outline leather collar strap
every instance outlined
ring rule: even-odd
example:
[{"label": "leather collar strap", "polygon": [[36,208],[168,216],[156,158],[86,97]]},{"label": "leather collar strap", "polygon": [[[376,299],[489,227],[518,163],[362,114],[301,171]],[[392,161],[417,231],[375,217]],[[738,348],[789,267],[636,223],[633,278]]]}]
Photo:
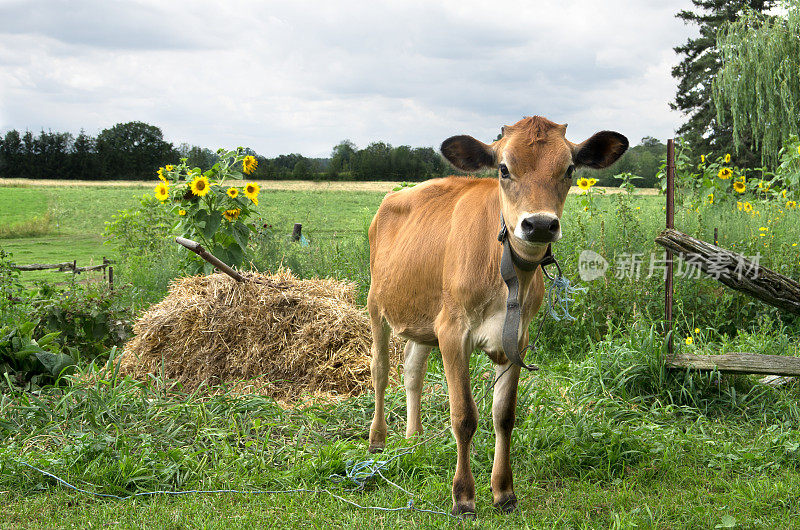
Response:
[{"label": "leather collar strap", "polygon": [[[502,335],[502,344],[506,357],[514,364],[532,371],[539,368],[534,364],[525,364],[519,351],[519,331],[521,316],[521,307],[519,297],[519,281],[515,267],[525,271],[530,272],[541,266],[544,272],[544,265],[555,262],[550,245],[548,245],[545,255],[540,261],[534,262],[529,261],[516,254],[511,247],[506,226],[504,220],[501,215],[501,229],[497,239],[503,244],[503,249],[500,266],[501,276],[508,289],[507,308]],[[523,353],[529,348],[524,348]]]}]

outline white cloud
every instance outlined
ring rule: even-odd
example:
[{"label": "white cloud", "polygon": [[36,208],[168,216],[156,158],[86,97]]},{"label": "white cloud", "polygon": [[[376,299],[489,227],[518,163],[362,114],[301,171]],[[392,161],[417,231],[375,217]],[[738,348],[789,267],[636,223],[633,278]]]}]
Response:
[{"label": "white cloud", "polygon": [[314,2],[169,2],[40,1],[0,3],[0,128],[98,131],[121,121],[140,120],[160,126],[169,140],[212,147],[247,145],[266,155],[298,151],[309,156],[326,156],[338,141],[348,137],[360,145],[380,139],[394,144],[435,145],[452,134],[469,133],[485,140],[495,137],[501,125],[515,122],[524,115],[539,114],[570,124],[569,137],[579,141],[600,129],[611,128],[626,134],[635,143],[644,135],[668,138],[681,120],[668,106],[676,86],[668,71],[677,60],[670,48],[685,41],[690,30],[673,17],[689,0],[660,2],[609,0],[601,5],[587,0],[562,2]]}]

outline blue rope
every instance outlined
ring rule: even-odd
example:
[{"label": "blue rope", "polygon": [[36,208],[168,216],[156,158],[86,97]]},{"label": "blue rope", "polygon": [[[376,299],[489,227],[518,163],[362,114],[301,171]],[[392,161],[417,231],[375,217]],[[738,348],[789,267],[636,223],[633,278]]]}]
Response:
[{"label": "blue rope", "polygon": [[559,269],[559,275],[553,279],[548,290],[548,306],[549,314],[557,321],[565,320],[570,321],[577,320],[569,312],[569,303],[575,301],[571,296],[577,292],[585,292],[587,288],[580,288],[571,286],[568,278],[560,274]]},{"label": "blue rope", "polygon": [[[77,487],[57,475],[41,469],[23,461],[18,461],[18,463],[54,480],[61,485],[72,490],[97,497],[121,500],[127,500],[138,497],[161,495],[216,494],[222,493],[255,494],[261,495],[268,494],[293,494],[300,493],[325,494],[360,509],[389,512],[410,511],[443,515],[450,517],[456,517],[451,514],[443,511],[419,508],[414,503],[413,498],[409,498],[405,506],[392,508],[362,505],[334,493],[327,489],[313,489],[301,488],[277,490],[265,490],[253,489],[249,490],[227,489],[203,490],[186,490],[176,491],[160,490],[134,493],[124,496],[93,491]],[[377,467],[372,474],[361,471],[353,471],[354,466],[347,474],[356,477],[364,482],[376,474],[380,476],[390,484],[398,488],[413,497],[411,493],[385,478],[380,472],[381,467]],[[390,461],[409,452],[399,454],[385,462],[379,462],[385,467]]]}]

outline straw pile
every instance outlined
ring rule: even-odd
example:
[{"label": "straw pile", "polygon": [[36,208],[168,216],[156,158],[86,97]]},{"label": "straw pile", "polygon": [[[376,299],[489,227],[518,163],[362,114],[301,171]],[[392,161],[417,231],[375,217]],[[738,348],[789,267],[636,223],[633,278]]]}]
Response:
[{"label": "straw pile", "polygon": [[[167,298],[149,309],[134,325],[135,336],[126,344],[120,367],[122,373],[145,380],[148,374],[159,374],[182,383],[187,390],[192,391],[204,383],[211,385],[225,384],[234,390],[263,393],[285,403],[306,397],[333,398],[359,394],[371,389],[370,366],[371,333],[367,313],[355,304],[355,284],[334,280],[297,280],[288,271],[274,275],[248,274],[246,282],[240,284],[224,274],[183,278],[172,283]],[[401,350],[401,344],[393,339],[389,346],[392,365],[397,368]]]}]

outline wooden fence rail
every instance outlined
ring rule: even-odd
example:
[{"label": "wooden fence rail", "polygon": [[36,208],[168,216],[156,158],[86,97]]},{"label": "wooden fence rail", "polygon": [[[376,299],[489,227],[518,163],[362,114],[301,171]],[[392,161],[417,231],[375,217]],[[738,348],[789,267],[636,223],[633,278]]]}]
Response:
[{"label": "wooden fence rail", "polygon": [[11,268],[22,272],[31,271],[54,270],[54,272],[63,272],[77,274],[93,271],[103,271],[103,276],[108,279],[109,287],[113,290],[113,266],[114,260],[110,260],[104,257],[102,264],[79,267],[76,260],[69,262],[65,262],[50,264],[39,264],[39,263],[24,265],[11,265]]}]

